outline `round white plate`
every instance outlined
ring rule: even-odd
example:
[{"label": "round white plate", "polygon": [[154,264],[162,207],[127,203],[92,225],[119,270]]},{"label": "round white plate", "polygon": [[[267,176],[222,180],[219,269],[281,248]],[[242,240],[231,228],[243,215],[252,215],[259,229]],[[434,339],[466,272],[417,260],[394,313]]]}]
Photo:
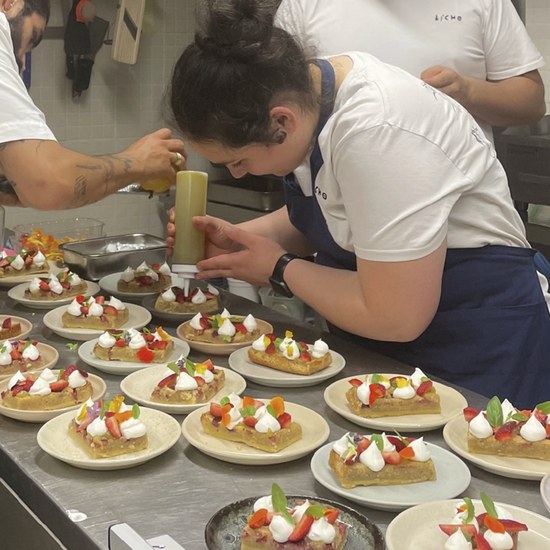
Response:
[{"label": "round white plate", "polygon": [[550,474],[546,474],[542,479],[540,485],[540,490],[543,503],[548,511],[550,512]]},{"label": "round white plate", "polygon": [[148,369],[160,364],[165,368],[166,363],[177,360],[182,355],[187,356],[190,350],[188,344],[178,339],[174,339],[174,348],[172,353],[165,362],[161,363],[128,362],[101,360],[94,355],[93,350],[98,340],[96,337],[95,339],[86,341],[78,347],[78,355],[84,362],[106,373],[121,375],[126,375],[139,370]]},{"label": "round white plate", "polygon": [[433,444],[427,443],[435,466],[437,479],[432,481],[400,485],[357,487],[350,489],[343,488],[335,478],[329,465],[329,457],[334,441],[325,445],[316,451],[311,461],[311,470],[316,480],[329,490],[350,500],[372,508],[383,510],[402,510],[420,503],[426,502],[443,497],[451,498],[459,495],[470,485],[471,475],[469,469],[463,461],[452,453]]},{"label": "round white plate", "polygon": [[[151,400],[151,393],[161,379],[166,370],[166,365],[155,365],[143,370],[137,371],[129,375],[122,380],[120,384],[121,390],[129,397],[140,404],[172,414],[186,414],[198,408],[203,407],[205,403],[189,404],[162,403]],[[223,397],[232,393],[241,394],[246,387],[246,381],[238,374],[229,369],[218,366],[216,368],[225,371],[225,383],[218,393],[209,400],[218,402]]]},{"label": "round white plate", "polygon": [[[21,326],[21,333],[9,339],[11,340],[22,339],[32,331],[33,326],[31,322],[24,318],[16,316],[10,315],[0,315],[0,326],[7,317],[11,317],[14,322],[19,322]],[[0,339],[0,342],[2,342],[6,339]]]},{"label": "round white plate", "polygon": [[[63,326],[62,319],[63,313],[67,310],[67,306],[63,306],[47,312],[44,316],[43,321],[44,325],[60,336],[72,340],[83,341],[95,338],[100,336],[105,330],[100,330],[77,328],[67,328]],[[129,320],[119,329],[141,328],[146,325],[151,321],[151,315],[147,309],[135,304],[124,303],[129,312]]]},{"label": "round white plate", "polygon": [[299,423],[302,428],[302,438],[279,452],[272,453],[253,448],[241,443],[237,443],[220,439],[204,433],[199,419],[203,413],[209,411],[209,405],[205,406],[190,413],[182,424],[182,431],[185,438],[189,443],[206,454],[224,461],[238,464],[253,465],[264,465],[282,463],[301,458],[317,448],[325,442],[329,435],[330,429],[325,419],[314,411],[303,406],[285,401],[285,410],[291,414],[294,421]]},{"label": "round white plate", "polygon": [[51,273],[57,274],[65,268],[57,266],[56,261],[49,260],[49,269],[45,271],[39,272],[28,273],[23,275],[16,276],[0,277],[0,287],[7,287],[16,285],[20,284],[24,282],[30,282],[33,278],[38,277],[42,277],[49,276],[50,272]]},{"label": "round white plate", "polygon": [[41,449],[51,456],[76,467],[92,470],[114,470],[132,467],[146,462],[165,452],[176,444],[181,435],[181,429],[179,423],[171,416],[159,411],[142,407],[140,418],[147,427],[148,445],[146,449],[129,454],[108,458],[92,458],[68,435],[68,427],[75,413],[71,411],[58,416],[50,420],[40,428],[37,434],[37,442]]},{"label": "round white plate", "polygon": [[[0,414],[21,421],[35,423],[45,422],[57,416],[66,412],[78,409],[82,404],[77,404],[72,406],[54,410],[21,410],[5,407],[0,400]],[[98,376],[88,373],[88,379],[92,385],[93,391],[91,400],[96,401],[102,398],[106,391],[106,383]],[[9,379],[0,383],[0,393],[8,388]]]},{"label": "round white plate", "polygon": [[[349,407],[345,394],[351,386],[348,381],[354,378],[363,379],[365,375],[347,377],[334,382],[325,389],[324,396],[325,401],[330,408],[345,418],[358,425],[380,430],[393,430],[413,432],[433,430],[445,425],[449,420],[461,413],[467,405],[467,400],[457,391],[440,383],[434,382],[434,387],[440,396],[441,408],[441,414],[425,414],[387,417],[379,418],[366,418],[353,413]],[[390,378],[396,374],[385,374]]]},{"label": "round white plate", "polygon": [[462,415],[454,418],[443,428],[443,437],[448,446],[459,455],[483,469],[498,475],[511,478],[534,480],[540,479],[545,475],[550,473],[550,462],[536,459],[506,457],[502,457],[494,455],[478,454],[473,454],[468,451],[467,440],[468,424]]},{"label": "round white plate", "polygon": [[[41,343],[37,343],[36,346],[39,350],[40,354],[44,360],[44,364],[41,368],[37,369],[33,369],[32,368],[33,372],[38,372],[46,368],[53,368],[56,364],[58,362],[59,356],[57,349],[47,344]],[[15,373],[6,374],[0,375],[0,380],[10,379]]]},{"label": "round white plate", "polygon": [[[186,338],[184,332],[185,328],[191,321],[186,321],[177,327],[176,334],[183,340],[187,342],[192,349],[210,355],[228,355],[237,350],[244,347],[250,347],[251,342],[233,343],[227,343],[223,342],[215,343],[197,341]],[[262,334],[268,334],[273,332],[273,326],[267,322],[260,319],[256,319],[258,328]]]},{"label": "round white plate", "polygon": [[[425,503],[402,512],[389,523],[386,533],[386,542],[388,550],[442,550],[448,538],[439,528],[439,524],[449,523],[454,516],[456,507],[462,501],[458,500],[445,500]],[[518,542],[518,550],[545,550],[550,548],[550,520],[540,515],[522,508],[504,503],[497,503],[511,512],[514,520],[527,524],[528,531],[519,533]],[[479,500],[473,500],[477,514],[484,510]]]},{"label": "round white plate", "polygon": [[332,350],[332,364],[328,367],[312,375],[299,375],[285,372],[252,363],[248,357],[248,350],[250,346],[236,350],[230,355],[228,360],[231,368],[249,380],[259,384],[274,387],[302,387],[314,385],[334,376],[340,372],[345,366],[345,360],[342,355]]},{"label": "round white plate", "polygon": [[[70,304],[76,296],[66,297],[62,299],[54,300],[44,300],[42,301],[25,298],[24,293],[28,289],[29,283],[24,283],[11,288],[8,292],[8,296],[17,302],[27,307],[35,309],[52,309],[61,305]],[[97,293],[100,289],[99,285],[94,282],[88,281],[83,281],[87,283],[87,290],[83,294],[86,296],[91,296]]]},{"label": "round white plate", "polygon": [[[130,292],[118,290],[117,284],[123,272],[118,272],[107,275],[101,278],[98,283],[102,290],[110,294],[118,295],[122,297],[143,299],[145,296],[156,295],[160,292],[159,291],[149,292]],[[172,286],[175,286],[177,282],[176,276],[172,276]]]}]

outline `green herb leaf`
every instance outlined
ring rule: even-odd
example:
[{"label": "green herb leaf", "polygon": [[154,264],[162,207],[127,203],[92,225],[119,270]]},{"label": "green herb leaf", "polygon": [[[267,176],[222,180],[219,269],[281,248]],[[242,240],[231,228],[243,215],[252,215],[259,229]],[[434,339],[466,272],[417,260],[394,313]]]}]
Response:
[{"label": "green herb leaf", "polygon": [[132,417],[135,419],[139,418],[140,414],[140,409],[138,404],[134,404],[132,407]]},{"label": "green herb leaf", "polygon": [[495,518],[499,518],[498,517],[494,504],[494,503],[490,497],[485,493],[481,492],[480,495],[481,500],[485,508],[485,509],[489,515]]},{"label": "green herb leaf", "polygon": [[379,374],[373,374],[371,377],[371,383],[375,384],[380,382],[381,378],[381,375]]},{"label": "green herb leaf", "polygon": [[181,373],[179,367],[176,362],[168,362],[166,366],[172,371],[177,374]]},{"label": "green herb leaf", "polygon": [[529,419],[528,418],[524,413],[518,412],[516,413],[511,415],[509,419],[514,420],[518,422],[525,422]]},{"label": "green herb leaf", "polygon": [[550,401],[546,401],[537,405],[538,406],[534,407],[544,414],[550,414]]},{"label": "green herb leaf", "polygon": [[105,415],[105,414],[108,410],[110,402],[108,401],[103,401],[100,411],[100,419],[103,419]]},{"label": "green herb leaf", "polygon": [[382,452],[384,447],[384,444],[382,436],[379,434],[372,434],[371,439],[371,441],[374,441],[380,452]]},{"label": "green herb leaf", "polygon": [[256,409],[252,406],[248,406],[248,407],[241,409],[240,408],[240,413],[243,418],[250,416],[254,416],[256,412]]},{"label": "green herb leaf", "polygon": [[228,335],[224,335],[222,339],[225,343],[231,343],[232,341],[232,337]]},{"label": "green herb leaf", "polygon": [[464,524],[468,524],[472,522],[472,521],[475,516],[475,509],[472,500],[468,497],[464,497],[464,499],[463,499],[467,506],[467,509],[468,513],[466,517],[463,521]]},{"label": "green herb leaf", "polygon": [[148,327],[143,327],[141,330],[143,334],[150,334],[151,332],[152,331],[147,328]]},{"label": "green herb leaf", "polygon": [[277,418],[276,412],[271,404],[268,404],[266,407],[267,412],[275,418]]},{"label": "green herb leaf", "polygon": [[274,511],[282,515],[287,521],[293,525],[294,521],[287,509],[287,499],[284,493],[278,484],[273,483],[272,488],[272,502]]},{"label": "green herb leaf", "polygon": [[79,343],[68,343],[64,345],[71,351],[77,351]]},{"label": "green herb leaf", "polygon": [[487,418],[491,426],[494,428],[501,426],[503,423],[503,415],[502,406],[500,401],[498,397],[494,396],[489,401],[487,405]]},{"label": "green herb leaf", "polygon": [[187,357],[185,360],[185,367],[187,371],[188,374],[192,377],[194,377],[195,373],[195,363],[194,363],[190,360]]},{"label": "green herb leaf", "polygon": [[226,396],[221,399],[220,404],[223,406],[230,403],[230,400],[228,396]]},{"label": "green herb leaf", "polygon": [[315,519],[319,519],[323,517],[324,515],[324,507],[320,504],[316,503],[311,505],[306,509],[305,515],[311,516]]}]

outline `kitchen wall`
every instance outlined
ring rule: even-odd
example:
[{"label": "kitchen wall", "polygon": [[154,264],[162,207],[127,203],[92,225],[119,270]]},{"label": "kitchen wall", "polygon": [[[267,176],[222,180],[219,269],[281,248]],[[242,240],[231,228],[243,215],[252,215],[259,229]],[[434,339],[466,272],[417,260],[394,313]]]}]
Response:
[{"label": "kitchen wall", "polygon": [[[160,113],[160,103],[174,63],[184,46],[192,39],[194,26],[193,11],[197,0],[147,0],[146,14],[137,65],[126,65],[110,59],[110,46],[105,45],[99,50],[93,70],[90,88],[77,99],[71,98],[71,81],[65,77],[65,59],[62,40],[44,40],[32,55],[32,79],[31,94],[37,104],[45,113],[49,124],[60,142],[76,150],[91,154],[108,153],[120,150],[139,137],[164,125]],[[68,211],[44,212],[10,207],[6,212],[6,228],[22,222],[69,218],[76,216],[98,218],[106,223],[106,233],[110,235],[138,231],[163,236],[166,218],[165,212],[172,200],[167,197],[149,198],[147,194],[118,193],[90,206]],[[531,36],[548,61],[548,65],[541,70],[546,86],[547,109],[550,114],[550,0],[527,0],[526,23]],[[112,0],[93,0],[97,7],[97,15],[114,23],[117,3]],[[52,17],[49,27],[62,26],[61,0],[52,0]],[[195,169],[211,169],[202,159],[191,156],[189,166]]]}]

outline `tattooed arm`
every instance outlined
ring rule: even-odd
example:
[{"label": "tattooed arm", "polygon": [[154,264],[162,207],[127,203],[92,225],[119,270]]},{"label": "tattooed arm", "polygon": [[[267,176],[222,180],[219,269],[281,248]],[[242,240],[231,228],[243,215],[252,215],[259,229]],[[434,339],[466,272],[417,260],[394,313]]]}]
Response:
[{"label": "tattooed arm", "polygon": [[183,144],[179,139],[172,138],[170,130],[163,129],[143,137],[118,154],[95,156],[89,156],[67,149],[54,140],[22,140],[0,144],[0,171],[13,186],[17,198],[0,192],[0,204],[27,206],[43,210],[63,209],[83,206],[101,199],[131,183],[142,182],[157,178],[166,178],[174,182],[176,171],[172,163],[176,157],[176,152],[185,156]]}]

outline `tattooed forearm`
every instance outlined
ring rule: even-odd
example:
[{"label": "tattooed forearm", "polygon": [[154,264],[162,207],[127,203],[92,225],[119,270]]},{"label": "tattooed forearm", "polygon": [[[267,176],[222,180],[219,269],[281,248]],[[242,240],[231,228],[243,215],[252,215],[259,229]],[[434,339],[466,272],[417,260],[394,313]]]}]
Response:
[{"label": "tattooed forearm", "polygon": [[84,176],[80,176],[75,180],[74,191],[74,206],[81,206],[87,203],[86,197],[87,193],[87,180]]}]

